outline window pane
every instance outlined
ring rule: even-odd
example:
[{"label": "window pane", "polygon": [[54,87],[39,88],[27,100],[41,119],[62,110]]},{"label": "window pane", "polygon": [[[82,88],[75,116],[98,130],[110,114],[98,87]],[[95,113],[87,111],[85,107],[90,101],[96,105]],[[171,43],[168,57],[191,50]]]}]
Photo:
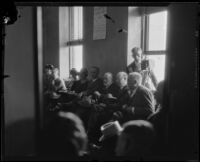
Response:
[{"label": "window pane", "polygon": [[71,48],[71,68],[76,68],[79,72],[82,67],[82,45],[76,45],[78,46],[73,46],[69,47]]},{"label": "window pane", "polygon": [[60,64],[60,77],[63,78],[68,78],[69,74],[69,47],[64,47],[60,48],[60,58],[59,56],[60,62],[59,60]]},{"label": "window pane", "polygon": [[165,71],[165,55],[148,55],[147,57],[150,61],[152,63],[152,67],[158,82],[162,81],[163,79],[164,81]]},{"label": "window pane", "polygon": [[83,22],[82,24],[83,15],[82,8],[84,7],[73,7],[73,15],[72,13],[73,17],[73,27],[72,25],[73,29],[73,38],[71,39],[75,40],[79,40],[82,39],[83,35],[82,37],[83,34],[82,33],[83,24],[82,26]]},{"label": "window pane", "polygon": [[149,15],[149,26],[148,45],[148,49],[146,49],[150,51],[155,50],[166,50],[166,38],[167,20],[167,11],[163,11],[165,12],[161,12]]}]

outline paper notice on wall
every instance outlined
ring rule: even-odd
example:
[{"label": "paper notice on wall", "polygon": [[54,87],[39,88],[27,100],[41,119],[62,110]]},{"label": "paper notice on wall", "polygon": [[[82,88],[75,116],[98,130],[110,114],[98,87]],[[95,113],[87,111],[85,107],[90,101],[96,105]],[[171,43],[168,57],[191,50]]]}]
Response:
[{"label": "paper notice on wall", "polygon": [[106,38],[106,18],[104,17],[104,13],[105,15],[107,11],[107,7],[94,7],[94,20],[93,35],[93,40],[104,39]]}]

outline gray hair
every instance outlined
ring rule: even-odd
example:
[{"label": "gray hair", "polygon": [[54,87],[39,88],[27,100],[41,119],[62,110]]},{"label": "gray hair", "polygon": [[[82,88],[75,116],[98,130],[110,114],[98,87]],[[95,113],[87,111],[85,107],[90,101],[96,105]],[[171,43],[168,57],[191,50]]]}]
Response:
[{"label": "gray hair", "polygon": [[132,77],[133,78],[137,81],[138,85],[141,85],[142,81],[142,75],[140,73],[136,72],[131,72],[133,73],[130,73],[128,77]]},{"label": "gray hair", "polygon": [[111,77],[112,81],[113,79],[113,74],[111,72],[107,72],[103,75],[105,76],[106,75],[110,77]]},{"label": "gray hair", "polygon": [[116,77],[122,76],[123,77],[127,79],[128,78],[128,74],[126,72],[120,71],[122,72],[118,72]]},{"label": "gray hair", "polygon": [[140,51],[142,52],[142,49],[139,47],[136,47],[132,48],[132,50],[133,53]]}]

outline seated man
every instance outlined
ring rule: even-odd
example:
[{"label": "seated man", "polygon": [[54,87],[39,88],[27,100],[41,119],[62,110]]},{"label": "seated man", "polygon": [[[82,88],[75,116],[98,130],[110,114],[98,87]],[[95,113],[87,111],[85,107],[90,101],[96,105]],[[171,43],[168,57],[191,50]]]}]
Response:
[{"label": "seated man", "polygon": [[62,80],[59,76],[59,72],[58,68],[54,68],[53,71],[52,75],[52,79],[50,85],[49,91],[45,94],[46,96],[47,101],[48,99],[50,109],[53,109],[54,111],[55,105],[59,100],[61,95],[60,96],[59,91],[61,91],[66,90],[66,89],[65,85],[64,80]]},{"label": "seated man", "polygon": [[90,75],[91,79],[88,83],[88,85],[86,91],[80,93],[79,97],[80,99],[73,103],[73,112],[77,114],[83,121],[85,126],[87,127],[87,122],[89,118],[91,105],[91,102],[95,102],[94,97],[95,97],[94,92],[97,91],[103,87],[103,82],[101,78],[99,76],[100,71],[98,67],[94,66],[90,68]]},{"label": "seated man", "polygon": [[118,138],[116,149],[116,155],[118,156],[122,156],[128,158],[130,158],[130,160],[145,160],[145,157],[148,161],[148,158],[153,154],[151,154],[153,143],[154,145],[155,135],[154,128],[152,124],[146,121],[142,120],[133,120],[135,121],[130,121],[126,123],[122,126],[122,130]]},{"label": "seated man", "polygon": [[61,91],[62,97],[62,104],[60,105],[65,106],[63,105],[67,106],[71,104],[69,102],[73,101],[74,102],[78,99],[80,99],[81,95],[81,93],[87,90],[88,82],[87,75],[88,77],[88,72],[87,68],[82,68],[79,74],[79,77],[80,79],[76,81],[75,80],[72,86],[70,91],[62,92]]},{"label": "seated man", "polygon": [[87,80],[88,75],[88,71],[87,68],[82,68],[80,71],[79,76],[79,80],[75,81],[72,87],[71,86],[71,91],[74,91],[76,93],[80,93],[87,90],[88,82],[88,78]]},{"label": "seated man", "polygon": [[59,71],[58,68],[54,68],[53,72],[53,76],[52,85],[51,84],[52,88],[52,91],[56,92],[56,93],[62,90],[66,90],[66,87],[63,79],[61,79],[59,75]]},{"label": "seated man", "polygon": [[113,82],[113,77],[112,73],[108,72],[104,74],[103,81],[103,85],[102,89],[99,89],[99,91],[95,91],[94,94],[95,95],[97,100],[99,101],[97,102],[107,102],[106,100],[112,99],[116,99],[117,96],[119,91],[119,87],[114,83]]},{"label": "seated man", "polygon": [[[90,142],[94,142],[95,143],[97,142],[101,132],[100,133],[100,129],[99,129],[101,125],[109,121],[112,117],[114,111],[118,109],[122,105],[126,103],[126,99],[128,94],[127,83],[127,74],[124,72],[119,72],[117,75],[117,84],[119,88],[118,89],[116,95],[114,92],[116,91],[113,91],[109,96],[109,91],[107,95],[104,94],[104,96],[107,96],[109,100],[110,96],[112,99],[116,97],[115,103],[110,103],[105,100],[105,99],[100,102],[96,107],[95,111],[92,112],[88,125],[88,135]],[[106,73],[104,76],[104,85],[106,86],[114,84],[112,83],[112,79],[111,75],[108,74],[110,73]],[[105,106],[103,107],[101,106],[102,102]]]},{"label": "seated man", "polygon": [[100,71],[100,69],[98,67],[94,66],[92,67],[91,67],[90,71],[90,75],[91,79],[88,84],[87,90],[85,91],[85,95],[87,96],[94,95],[94,92],[102,88],[103,86],[103,82],[101,78],[99,77]]},{"label": "seated man", "polygon": [[54,66],[49,64],[47,64],[46,66],[45,64],[44,73],[44,85],[43,83],[44,87],[44,94],[48,93],[50,91],[50,87],[53,77],[52,75],[53,73]]},{"label": "seated man", "polygon": [[131,120],[141,119],[145,120],[150,114],[154,113],[154,100],[153,95],[150,90],[145,87],[141,85],[142,80],[142,76],[138,73],[136,72],[134,72],[129,74],[128,79],[129,97],[126,104],[124,104],[121,108],[120,112],[122,113],[121,121],[122,123]]},{"label": "seated man", "polygon": [[68,79],[64,81],[66,82],[65,83],[67,90],[71,90],[72,86],[73,86],[74,82],[78,80],[77,75],[78,77],[78,73],[76,69],[74,68],[73,67],[70,71],[70,75]]}]

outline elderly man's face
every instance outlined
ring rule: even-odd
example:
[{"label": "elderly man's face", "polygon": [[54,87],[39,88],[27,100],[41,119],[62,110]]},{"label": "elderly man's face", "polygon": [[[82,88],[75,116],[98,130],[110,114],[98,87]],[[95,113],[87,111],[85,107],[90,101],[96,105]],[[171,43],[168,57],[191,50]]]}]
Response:
[{"label": "elderly man's face", "polygon": [[104,87],[105,86],[107,87],[112,84],[112,76],[108,75],[110,74],[105,74],[103,78]]},{"label": "elderly man's face", "polygon": [[117,75],[116,80],[117,85],[120,87],[122,87],[127,84],[127,82],[126,78],[121,75]]},{"label": "elderly man's face", "polygon": [[128,86],[130,90],[135,90],[135,88],[137,88],[139,84],[138,83],[136,79],[134,78],[136,77],[130,76],[128,78]]},{"label": "elderly man's face", "polygon": [[136,62],[141,63],[142,59],[142,51],[132,51],[132,56]]}]

